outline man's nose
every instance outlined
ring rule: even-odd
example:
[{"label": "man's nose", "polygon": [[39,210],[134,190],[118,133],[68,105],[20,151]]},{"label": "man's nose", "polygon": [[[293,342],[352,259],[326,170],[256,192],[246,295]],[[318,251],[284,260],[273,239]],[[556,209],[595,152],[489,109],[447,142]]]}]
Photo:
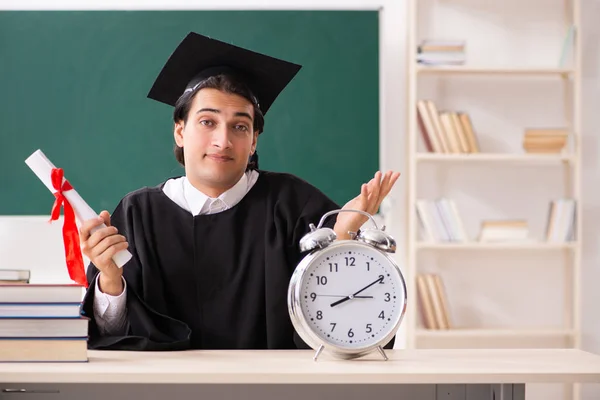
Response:
[{"label": "man's nose", "polygon": [[223,149],[229,148],[231,147],[230,134],[228,128],[221,124],[218,128],[213,131],[212,144],[216,147]]}]

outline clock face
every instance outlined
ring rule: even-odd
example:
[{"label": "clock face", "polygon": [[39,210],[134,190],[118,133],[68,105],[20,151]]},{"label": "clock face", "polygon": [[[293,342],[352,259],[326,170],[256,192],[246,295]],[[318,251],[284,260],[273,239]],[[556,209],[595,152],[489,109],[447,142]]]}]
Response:
[{"label": "clock face", "polygon": [[388,257],[370,246],[357,242],[347,242],[344,246],[332,245],[319,252],[309,264],[300,283],[300,307],[306,323],[310,328],[325,344],[330,343],[352,350],[369,347],[386,337],[402,318],[406,303],[405,285],[401,275]]}]

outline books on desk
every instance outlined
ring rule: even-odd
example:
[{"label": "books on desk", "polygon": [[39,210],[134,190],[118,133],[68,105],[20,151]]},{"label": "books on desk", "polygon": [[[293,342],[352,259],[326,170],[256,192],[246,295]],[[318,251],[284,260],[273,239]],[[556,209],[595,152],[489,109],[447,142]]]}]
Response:
[{"label": "books on desk", "polygon": [[30,277],[30,270],[20,269],[0,269],[0,285],[5,283],[9,284],[24,283],[29,283]]},{"label": "books on desk", "polygon": [[2,283],[0,287],[0,362],[84,362],[88,360],[87,355],[88,319],[80,314],[83,286],[75,284],[44,284]]}]

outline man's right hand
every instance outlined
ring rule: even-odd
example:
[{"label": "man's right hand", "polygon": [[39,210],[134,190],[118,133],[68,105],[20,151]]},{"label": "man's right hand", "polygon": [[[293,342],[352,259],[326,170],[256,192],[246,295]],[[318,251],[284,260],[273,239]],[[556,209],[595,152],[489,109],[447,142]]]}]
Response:
[{"label": "man's right hand", "polygon": [[[128,248],[128,243],[125,237],[119,234],[117,229],[110,225],[110,214],[106,211],[102,211],[99,218],[85,221],[80,228],[80,238],[82,251],[97,268],[101,272],[99,284],[101,291],[110,295],[117,296],[123,292],[122,269],[117,266],[112,259],[113,255],[120,251]],[[97,230],[93,233],[90,231],[103,223],[107,226]]]}]

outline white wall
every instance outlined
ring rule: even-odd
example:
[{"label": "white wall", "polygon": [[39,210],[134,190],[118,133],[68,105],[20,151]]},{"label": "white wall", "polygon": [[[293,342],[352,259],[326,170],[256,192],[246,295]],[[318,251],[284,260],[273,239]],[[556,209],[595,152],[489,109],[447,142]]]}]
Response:
[{"label": "white wall", "polygon": [[[597,110],[600,99],[600,27],[597,22],[600,15],[600,0],[585,0],[582,14],[583,66],[583,88],[582,92],[583,100],[583,112],[582,116],[584,137],[583,142],[583,211],[584,221],[582,226],[583,232],[582,305],[582,324],[583,334],[582,343],[583,349],[596,353],[600,353],[600,312],[598,306],[600,302],[600,292],[597,285],[600,279],[600,190],[597,186],[600,181],[600,165],[597,160],[600,153],[600,115]],[[592,387],[584,387],[582,394],[589,400],[600,398],[600,388],[596,385]]]},{"label": "white wall", "polygon": [[[504,326],[515,322],[527,326],[535,324],[560,324],[563,298],[551,294],[562,290],[561,261],[550,255],[533,256],[526,267],[514,264],[514,256],[501,253],[491,260],[486,252],[467,257],[458,255],[445,258],[449,291],[452,298],[452,312],[457,324],[467,326],[490,324]],[[228,8],[331,9],[381,9],[380,75],[381,109],[381,168],[406,172],[405,142],[406,90],[406,11],[404,2],[397,0],[244,1],[168,0],[55,1],[50,4],[41,0],[1,0],[0,8],[31,9],[157,9],[167,8],[190,9]],[[556,55],[556,41],[563,33],[555,24],[545,25],[545,19],[559,15],[559,0],[536,0],[500,2],[475,0],[437,1],[447,12],[432,28],[433,32],[452,29],[455,35],[468,37],[473,56],[482,55],[479,62],[501,64],[507,60],[518,59],[524,64],[543,64]],[[539,234],[543,228],[548,198],[560,194],[562,178],[557,169],[539,170],[508,169],[504,171],[467,168],[460,165],[453,170],[426,170],[419,185],[420,194],[439,194],[438,179],[446,182],[441,188],[456,200],[472,237],[476,234],[480,218],[535,216],[530,220],[533,232]],[[583,185],[584,245],[583,270],[583,349],[600,354],[600,294],[595,286],[600,280],[598,234],[600,190],[594,188],[600,177],[600,166],[597,161],[600,148],[596,127],[600,125],[600,117],[596,110],[600,95],[600,28],[596,24],[600,11],[600,0],[583,0],[583,130],[584,140]],[[520,96],[521,82],[460,78],[437,84],[435,80],[423,83],[424,88],[437,96],[445,107],[462,107],[478,118],[474,122],[482,137],[482,145],[492,150],[511,150],[510,137],[518,134],[519,124],[561,124],[562,108],[550,99],[561,94],[559,86],[543,81],[527,84],[531,91],[527,96]],[[39,218],[1,217],[0,222],[0,268],[32,268],[34,282],[66,281],[59,224],[46,225],[47,215]],[[401,178],[389,200],[388,227],[400,245],[405,243],[406,199],[406,181]],[[600,387],[584,386],[584,400],[600,398]],[[526,293],[542,296],[532,300],[529,307],[522,307],[518,295]],[[513,183],[528,200],[497,188]],[[477,278],[490,284],[483,290],[467,283]],[[470,23],[455,23],[454,14],[470,17]],[[485,12],[495,7],[500,11],[500,17]],[[433,256],[430,265],[433,270],[441,267]],[[401,248],[396,257],[401,263],[406,254]],[[493,173],[494,181],[489,181],[484,174]],[[503,27],[507,23],[514,28],[506,32]],[[547,273],[540,286],[539,277]],[[510,291],[506,286],[509,282],[513,285]],[[424,6],[432,0],[422,0]]]}]

